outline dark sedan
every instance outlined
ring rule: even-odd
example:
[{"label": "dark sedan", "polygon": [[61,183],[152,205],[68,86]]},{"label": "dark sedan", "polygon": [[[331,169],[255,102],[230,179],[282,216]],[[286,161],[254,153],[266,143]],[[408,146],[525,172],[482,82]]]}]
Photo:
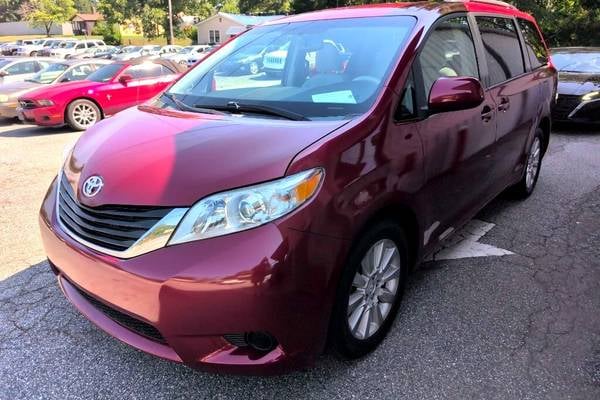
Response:
[{"label": "dark sedan", "polygon": [[600,48],[557,48],[552,50],[552,60],[559,72],[559,79],[556,104],[553,110],[553,120],[559,122],[600,123]]}]

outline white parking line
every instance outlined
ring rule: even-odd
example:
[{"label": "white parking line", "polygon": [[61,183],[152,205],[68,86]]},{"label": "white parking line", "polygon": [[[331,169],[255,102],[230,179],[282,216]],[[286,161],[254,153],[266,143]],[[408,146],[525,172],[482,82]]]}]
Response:
[{"label": "white parking line", "polygon": [[514,254],[513,252],[490,245],[478,242],[478,241],[496,225],[479,220],[471,220],[468,224],[458,231],[447,241],[443,244],[441,248],[425,259],[425,261],[433,261],[468,258],[477,257],[502,256]]}]

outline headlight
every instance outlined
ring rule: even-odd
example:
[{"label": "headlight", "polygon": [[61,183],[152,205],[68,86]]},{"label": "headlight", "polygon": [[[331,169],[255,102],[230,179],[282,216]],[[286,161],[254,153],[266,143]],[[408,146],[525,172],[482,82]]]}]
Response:
[{"label": "headlight", "polygon": [[595,91],[593,92],[587,93],[586,95],[582,96],[582,100],[584,101],[588,101],[600,98],[600,91]]},{"label": "headlight", "polygon": [[36,100],[36,102],[39,106],[46,107],[54,105],[54,102],[51,100]]},{"label": "headlight", "polygon": [[187,212],[169,242],[170,245],[220,236],[253,228],[268,223],[293,211],[312,197],[319,187],[325,172],[320,168],[314,168],[279,180],[235,190],[224,192],[210,196],[200,201]]},{"label": "headlight", "polygon": [[9,96],[7,95],[0,95],[0,103],[3,103],[8,102],[9,98]]}]

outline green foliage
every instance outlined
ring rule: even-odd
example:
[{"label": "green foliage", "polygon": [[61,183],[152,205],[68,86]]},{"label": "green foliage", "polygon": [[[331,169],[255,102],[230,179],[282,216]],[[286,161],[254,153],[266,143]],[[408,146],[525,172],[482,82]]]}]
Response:
[{"label": "green foliage", "polygon": [[197,28],[194,26],[187,26],[182,29],[182,35],[187,38],[191,40],[192,44],[197,44],[197,38],[198,40],[197,33]]},{"label": "green foliage", "polygon": [[51,27],[55,24],[60,24],[69,21],[72,16],[76,13],[73,0],[30,0],[30,1],[21,5],[20,12],[21,16],[30,23],[33,27],[42,27],[46,30],[46,35],[50,36]]},{"label": "green foliage", "polygon": [[535,16],[550,46],[600,46],[600,0],[566,0],[562,1],[550,0],[517,0],[511,2],[521,9],[530,13]]},{"label": "green foliage", "polygon": [[19,9],[22,2],[21,0],[0,0],[0,22],[12,22],[19,21],[20,17],[19,16]]},{"label": "green foliage", "polygon": [[241,13],[248,14],[289,14],[292,10],[292,0],[239,0],[239,9]]},{"label": "green foliage", "polygon": [[94,9],[94,2],[91,0],[74,0],[74,6],[79,13],[93,13]]},{"label": "green foliage", "polygon": [[97,36],[102,36],[105,43],[109,45],[122,45],[122,39],[120,31],[116,25],[110,25],[102,20],[101,22],[96,23],[92,31],[92,35]]}]

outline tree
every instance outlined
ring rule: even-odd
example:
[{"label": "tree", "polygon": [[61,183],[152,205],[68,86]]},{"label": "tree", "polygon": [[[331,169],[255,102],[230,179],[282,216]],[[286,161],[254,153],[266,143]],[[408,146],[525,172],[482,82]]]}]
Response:
[{"label": "tree", "polygon": [[19,13],[19,9],[22,2],[21,0],[0,0],[0,22],[12,22],[19,21],[20,17]]},{"label": "tree", "polygon": [[93,13],[95,8],[94,1],[92,0],[74,0],[74,6],[78,12],[83,13]]},{"label": "tree", "polygon": [[239,0],[239,8],[241,13],[248,14],[289,14],[292,10],[292,0]]},{"label": "tree", "polygon": [[42,27],[45,29],[47,37],[49,37],[53,24],[61,24],[68,21],[76,12],[73,0],[31,0],[21,5],[20,12],[21,16],[33,26],[36,27]]}]

